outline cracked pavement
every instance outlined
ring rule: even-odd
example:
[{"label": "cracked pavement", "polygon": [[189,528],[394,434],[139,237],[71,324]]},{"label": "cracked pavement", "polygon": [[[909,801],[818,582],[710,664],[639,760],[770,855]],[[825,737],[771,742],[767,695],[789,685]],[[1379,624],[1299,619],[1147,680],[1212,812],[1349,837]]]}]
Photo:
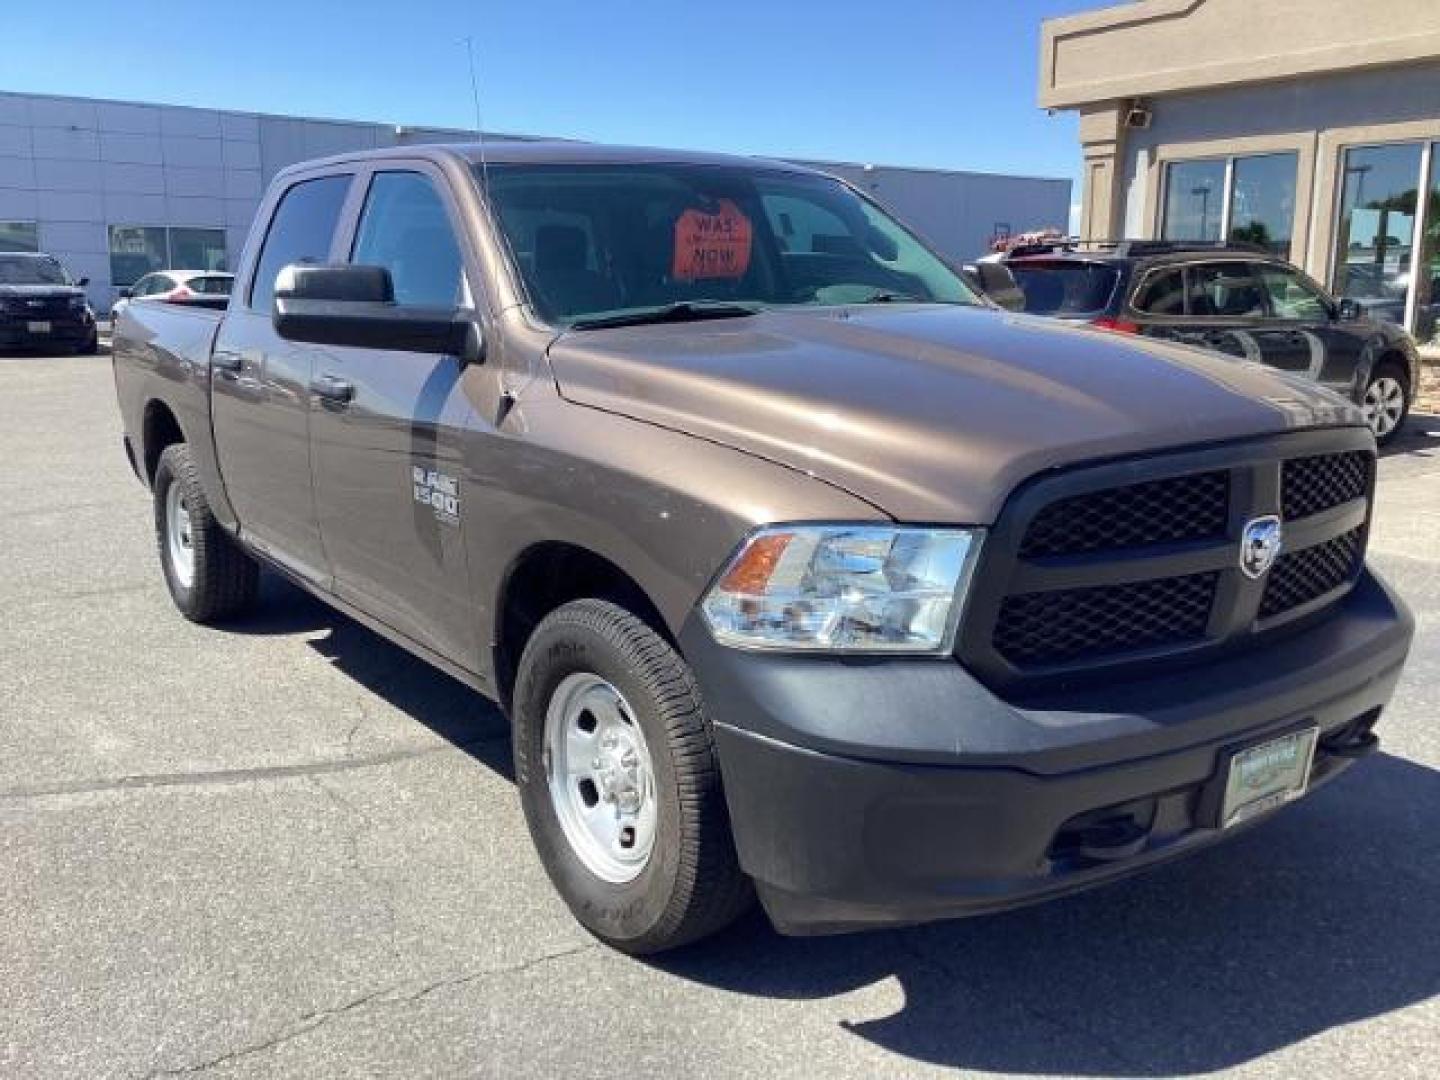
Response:
[{"label": "cracked pavement", "polygon": [[155,562],[148,499],[122,457],[107,358],[0,358],[0,506],[0,1077],[26,1077],[679,1076],[1095,1075],[1145,1077],[1186,1075],[1431,1077],[1440,1072],[1440,739],[1434,718],[1440,705],[1440,422],[1423,417],[1385,463],[1371,554],[1417,609],[1421,634],[1397,702],[1383,723],[1384,751],[1335,785],[1220,848],[1098,892],[989,919],[838,939],[785,940],[754,917],[711,943],[647,964],[596,946],[555,898],[531,849],[510,781],[506,730],[495,710],[453,681],[273,579],[259,614],[225,631],[190,626],[170,608]]}]

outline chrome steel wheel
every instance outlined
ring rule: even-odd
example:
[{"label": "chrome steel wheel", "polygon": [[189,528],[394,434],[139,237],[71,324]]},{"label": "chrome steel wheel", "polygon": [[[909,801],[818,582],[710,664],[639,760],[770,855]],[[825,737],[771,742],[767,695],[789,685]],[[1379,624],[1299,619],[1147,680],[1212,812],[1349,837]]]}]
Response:
[{"label": "chrome steel wheel", "polygon": [[178,583],[187,590],[194,582],[195,562],[191,516],[181,486],[177,479],[170,484],[166,493],[165,516],[167,549],[172,571]]},{"label": "chrome steel wheel", "polygon": [[614,885],[634,880],[644,870],[654,846],[658,806],[652,760],[642,731],[632,709],[617,689],[598,675],[580,671],[563,679],[550,699],[545,718],[544,761],[551,801],[567,841],[586,867],[596,876]]},{"label": "chrome steel wheel", "polygon": [[1365,393],[1363,404],[1364,417],[1376,438],[1382,438],[1394,431],[1403,417],[1405,409],[1405,392],[1402,384],[1395,376],[1381,375],[1372,381]]}]

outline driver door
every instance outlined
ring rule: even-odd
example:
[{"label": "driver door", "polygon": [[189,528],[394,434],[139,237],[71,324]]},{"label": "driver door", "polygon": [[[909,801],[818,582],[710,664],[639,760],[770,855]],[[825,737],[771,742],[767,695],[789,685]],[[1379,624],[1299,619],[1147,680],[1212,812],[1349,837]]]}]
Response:
[{"label": "driver door", "polygon": [[[470,508],[464,492],[464,438],[475,415],[464,392],[465,370],[457,357],[379,348],[327,346],[318,351],[311,389],[311,447],[319,525],[338,595],[420,644],[467,668],[476,666],[480,629],[469,599],[463,531]],[[389,270],[396,304],[448,308],[474,306],[455,210],[442,177],[427,164],[398,161],[360,176],[364,194],[345,261]]]}]

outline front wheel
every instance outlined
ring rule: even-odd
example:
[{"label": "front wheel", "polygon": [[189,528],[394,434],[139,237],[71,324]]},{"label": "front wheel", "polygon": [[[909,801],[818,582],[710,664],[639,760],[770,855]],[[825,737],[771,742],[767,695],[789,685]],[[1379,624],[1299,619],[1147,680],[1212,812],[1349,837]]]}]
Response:
[{"label": "front wheel", "polygon": [[517,783],[530,832],[548,875],[578,920],[597,937],[626,952],[641,954],[671,949],[719,930],[745,910],[753,893],[737,862],[711,734],[693,674],[670,644],[629,611],[603,600],[581,600],[562,606],[540,622],[522,654],[514,698],[513,739]]},{"label": "front wheel", "polygon": [[152,486],[157,543],[166,583],[176,607],[190,620],[200,623],[209,623],[242,613],[253,604],[258,591],[258,565],[214,519],[187,445],[182,443],[168,446],[160,456]]},{"label": "front wheel", "polygon": [[1403,425],[1409,410],[1409,391],[1408,380],[1399,366],[1389,361],[1376,366],[1362,398],[1362,407],[1366,421],[1380,446],[1385,446],[1394,439]]}]

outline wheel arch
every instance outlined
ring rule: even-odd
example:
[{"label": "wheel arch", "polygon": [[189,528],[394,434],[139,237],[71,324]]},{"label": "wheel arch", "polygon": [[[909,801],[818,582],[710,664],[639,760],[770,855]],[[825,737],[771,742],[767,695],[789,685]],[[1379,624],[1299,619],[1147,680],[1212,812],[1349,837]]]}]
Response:
[{"label": "wheel arch", "polygon": [[653,599],[637,578],[606,556],[573,541],[535,541],[514,557],[503,575],[496,598],[491,636],[495,691],[501,706],[509,712],[518,664],[527,640],[544,617],[565,603],[584,598],[605,599],[625,608],[678,648],[674,634]]},{"label": "wheel arch", "polygon": [[169,445],[187,442],[184,432],[173,409],[162,399],[154,397],[146,402],[142,416],[141,449],[141,460],[146,484],[153,486],[155,472],[161,455]]}]

